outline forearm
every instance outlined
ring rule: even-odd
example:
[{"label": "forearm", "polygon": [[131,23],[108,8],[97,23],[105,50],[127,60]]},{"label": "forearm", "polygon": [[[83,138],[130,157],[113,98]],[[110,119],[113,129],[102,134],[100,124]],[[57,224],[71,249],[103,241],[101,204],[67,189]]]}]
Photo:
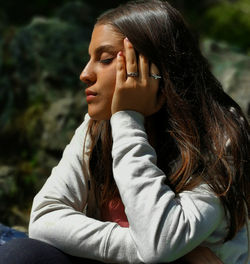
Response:
[{"label": "forearm", "polygon": [[154,150],[148,142],[143,123],[143,117],[139,113],[125,111],[114,114],[111,120],[113,139],[113,168],[114,176],[126,209],[126,213],[130,224],[130,231],[139,251],[145,262],[167,261],[171,261],[184,255],[201,243],[215,228],[220,220],[223,211],[217,198],[206,190],[190,192],[183,192],[177,198],[173,191],[165,184],[166,175],[156,166],[156,155]]},{"label": "forearm", "polygon": [[141,262],[135,244],[132,240],[128,228],[122,228],[115,223],[108,222],[104,222],[88,217],[82,213],[68,206],[64,205],[59,201],[48,200],[42,204],[39,202],[40,198],[39,195],[34,201],[29,230],[30,237],[40,240],[50,244],[71,255],[86,258],[98,260],[109,263],[137,263]]},{"label": "forearm", "polygon": [[29,228],[29,237],[40,240],[50,244],[71,255],[103,261],[105,260],[105,250],[108,237],[114,225],[100,222],[96,220],[89,219],[84,215],[69,208],[64,208],[60,204],[60,208],[50,207],[44,215],[36,219],[32,218]]}]

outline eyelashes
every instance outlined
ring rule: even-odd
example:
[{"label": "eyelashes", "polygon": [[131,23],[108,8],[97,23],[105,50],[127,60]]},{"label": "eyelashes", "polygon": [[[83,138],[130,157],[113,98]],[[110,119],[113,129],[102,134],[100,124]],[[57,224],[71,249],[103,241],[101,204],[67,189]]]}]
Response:
[{"label": "eyelashes", "polygon": [[104,59],[99,61],[101,63],[105,65],[106,65],[110,64],[113,60],[115,58],[111,57],[113,58]]},{"label": "eyelashes", "polygon": [[[112,57],[105,59],[100,59],[95,61],[97,62],[104,65],[109,65],[111,62],[112,64],[112,62],[115,58],[116,57]],[[87,65],[90,61],[90,58],[88,62]]]}]

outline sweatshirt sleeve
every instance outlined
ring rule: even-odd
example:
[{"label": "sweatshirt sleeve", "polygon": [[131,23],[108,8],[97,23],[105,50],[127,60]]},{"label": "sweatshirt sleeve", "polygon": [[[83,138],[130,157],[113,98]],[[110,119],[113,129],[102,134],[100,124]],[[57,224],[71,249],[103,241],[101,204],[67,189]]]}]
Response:
[{"label": "sweatshirt sleeve", "polygon": [[87,201],[88,192],[87,175],[84,175],[82,168],[83,164],[83,146],[88,124],[89,117],[86,115],[85,121],[76,131],[70,143],[65,149],[62,158],[57,166],[53,169],[51,174],[42,188],[39,193],[35,196],[32,207],[29,228],[29,237],[35,239],[43,241],[56,247],[68,254],[80,257],[94,259],[110,263],[139,263],[140,259],[135,244],[131,238],[128,230],[120,228],[116,223],[104,222],[89,217],[85,215],[84,211]]},{"label": "sweatshirt sleeve", "polygon": [[139,113],[132,111],[121,111],[114,114],[111,119],[113,142],[112,157],[113,155],[113,169],[114,177],[124,204],[130,227],[129,226],[130,233],[144,262],[149,263],[169,262],[181,257],[203,242],[218,226],[221,222],[224,216],[223,208],[219,200],[209,189],[207,185],[203,184],[191,191],[185,191],[177,195],[165,184],[166,175],[156,166],[156,153],[148,141],[144,126],[144,117]]}]

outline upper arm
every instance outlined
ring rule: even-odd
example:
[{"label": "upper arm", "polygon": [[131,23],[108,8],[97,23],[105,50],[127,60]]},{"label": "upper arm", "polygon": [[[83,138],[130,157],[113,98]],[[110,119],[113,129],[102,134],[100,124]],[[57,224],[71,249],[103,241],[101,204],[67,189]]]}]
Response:
[{"label": "upper arm", "polygon": [[86,164],[83,165],[83,149],[89,118],[86,114],[84,121],[77,129],[69,144],[66,147],[63,153],[62,157],[57,166],[53,168],[51,174],[40,191],[35,197],[33,203],[31,215],[31,223],[44,214],[48,213],[48,210],[54,210],[58,207],[66,206],[73,208],[78,211],[82,211],[86,204],[88,195],[87,182],[88,175],[86,175],[87,169],[83,174],[83,168]]}]

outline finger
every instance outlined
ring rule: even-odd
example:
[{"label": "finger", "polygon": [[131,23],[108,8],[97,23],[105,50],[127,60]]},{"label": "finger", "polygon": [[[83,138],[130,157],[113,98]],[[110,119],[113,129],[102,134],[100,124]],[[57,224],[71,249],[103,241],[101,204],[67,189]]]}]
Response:
[{"label": "finger", "polygon": [[159,79],[155,79],[152,75],[159,75],[159,71],[157,67],[154,63],[151,63],[150,68],[149,74],[151,82],[152,89],[153,88],[157,90],[158,90],[159,86]]},{"label": "finger", "polygon": [[150,74],[152,74],[159,75],[159,70],[155,64],[153,63],[151,63],[150,68]]},{"label": "finger", "polygon": [[124,57],[122,52],[120,52],[122,51],[118,52],[117,56],[116,73],[116,86],[118,86],[118,87],[123,83],[126,81],[126,73]]},{"label": "finger", "polygon": [[138,69],[137,68],[137,63],[136,54],[132,44],[127,38],[125,38],[124,43],[125,50],[126,64],[126,69],[127,73],[137,73]]},{"label": "finger", "polygon": [[144,55],[140,54],[139,57],[139,75],[140,75],[142,80],[146,80],[149,76],[149,67],[148,60]]},{"label": "finger", "polygon": [[156,79],[151,75],[158,75],[159,77],[159,70],[155,64],[153,63],[151,63],[150,68],[150,72],[149,74],[151,78],[150,78],[151,80],[152,88],[156,89],[156,91],[157,91],[159,87],[159,83],[160,79]]},{"label": "finger", "polygon": [[156,65],[153,63],[151,63],[150,67],[151,85],[154,90],[155,90],[156,94],[156,102],[155,106],[156,108],[156,112],[160,110],[163,106],[166,101],[166,98],[159,88],[159,85],[160,79],[155,79],[155,78],[151,76],[154,75],[160,76],[160,72]]}]

